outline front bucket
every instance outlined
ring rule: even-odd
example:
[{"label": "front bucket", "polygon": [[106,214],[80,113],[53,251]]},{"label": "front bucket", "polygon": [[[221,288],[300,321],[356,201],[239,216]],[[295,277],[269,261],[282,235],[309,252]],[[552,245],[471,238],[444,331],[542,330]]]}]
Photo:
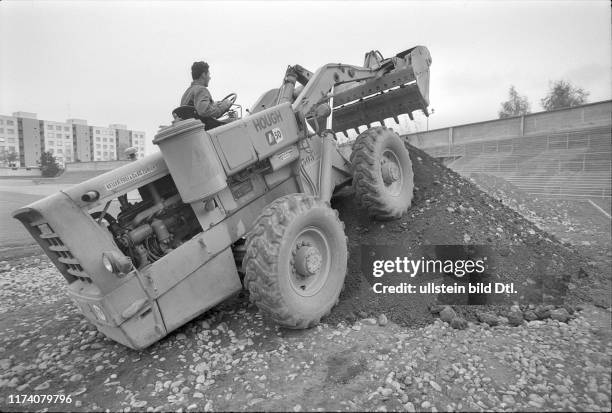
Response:
[{"label": "front bucket", "polygon": [[340,132],[355,129],[363,125],[369,126],[372,122],[379,122],[383,124],[384,119],[392,118],[398,123],[398,116],[402,114],[408,114],[412,120],[412,112],[419,109],[427,113],[427,105],[424,101],[415,82],[411,84],[394,89],[334,110],[333,117],[333,131]]},{"label": "front bucket", "polygon": [[407,114],[413,120],[412,111],[421,110],[428,117],[427,108],[429,104],[429,67],[431,63],[431,57],[428,49],[422,46],[417,46],[398,54],[392,58],[394,66],[392,70],[378,78],[351,84],[341,85],[334,96],[333,123],[333,131],[339,132],[356,129],[360,126],[369,125],[374,122],[381,122],[385,119],[392,118],[397,122],[399,114]]}]

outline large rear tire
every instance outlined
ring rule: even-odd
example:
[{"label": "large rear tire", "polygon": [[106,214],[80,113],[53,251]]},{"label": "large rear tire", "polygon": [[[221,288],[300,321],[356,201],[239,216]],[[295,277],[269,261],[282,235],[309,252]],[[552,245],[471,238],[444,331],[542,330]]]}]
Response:
[{"label": "large rear tire", "polygon": [[402,216],[410,206],[413,197],[414,179],[411,160],[407,149],[398,134],[384,127],[374,127],[363,132],[356,139],[350,159],[353,167],[353,188],[358,201],[367,209],[370,216],[380,220],[396,219]]},{"label": "large rear tire", "polygon": [[247,237],[244,265],[245,271],[245,286],[250,292],[250,298],[264,314],[283,326],[296,329],[311,327],[319,323],[321,318],[329,313],[338,300],[343,285],[347,267],[347,243],[343,223],[339,220],[337,211],[333,210],[327,203],[305,194],[292,194],[277,199],[265,208]]}]

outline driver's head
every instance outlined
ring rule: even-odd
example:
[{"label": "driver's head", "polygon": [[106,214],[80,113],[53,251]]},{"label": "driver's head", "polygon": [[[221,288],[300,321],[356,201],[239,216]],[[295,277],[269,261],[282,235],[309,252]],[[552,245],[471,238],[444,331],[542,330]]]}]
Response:
[{"label": "driver's head", "polygon": [[209,66],[205,61],[193,62],[191,69],[192,79],[195,80],[202,80],[207,87],[210,80]]}]

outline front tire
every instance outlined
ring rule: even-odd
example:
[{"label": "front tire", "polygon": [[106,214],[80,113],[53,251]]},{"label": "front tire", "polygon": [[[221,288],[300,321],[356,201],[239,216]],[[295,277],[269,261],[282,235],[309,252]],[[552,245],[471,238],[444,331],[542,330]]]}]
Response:
[{"label": "front tire", "polygon": [[244,265],[245,271],[245,286],[250,292],[250,298],[263,313],[285,327],[297,329],[311,327],[319,323],[321,318],[329,313],[338,300],[347,270],[347,243],[343,223],[339,220],[337,211],[333,210],[327,203],[305,194],[291,194],[277,199],[265,208],[247,237]]},{"label": "front tire", "polygon": [[398,134],[384,127],[374,127],[365,131],[357,137],[350,158],[353,168],[353,188],[358,201],[367,208],[370,217],[381,220],[387,220],[400,218],[410,206],[413,197],[414,179],[411,160],[408,151]]}]

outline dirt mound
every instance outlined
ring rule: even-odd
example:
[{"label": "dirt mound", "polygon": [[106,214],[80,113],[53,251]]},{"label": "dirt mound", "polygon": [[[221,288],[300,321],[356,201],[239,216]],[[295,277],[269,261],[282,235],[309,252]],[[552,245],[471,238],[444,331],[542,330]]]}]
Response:
[{"label": "dirt mound", "polygon": [[[340,211],[340,218],[344,221],[349,242],[349,263],[345,286],[338,305],[323,322],[353,321],[358,318],[384,313],[391,320],[403,325],[419,326],[431,322],[432,316],[427,308],[437,300],[436,295],[408,294],[375,294],[361,267],[361,244],[400,246],[408,257],[420,258],[424,247],[428,245],[464,245],[471,244],[489,246],[494,256],[496,277],[525,286],[536,283],[544,276],[558,275],[564,277],[574,301],[581,295],[572,280],[585,273],[586,261],[573,247],[565,245],[501,202],[481,191],[478,187],[418,149],[408,146],[415,176],[415,196],[412,206],[401,219],[389,222],[370,221],[364,208],[357,208],[352,194],[347,191],[333,199],[332,206]],[[462,308],[464,315],[471,319],[476,308],[466,306]]]},{"label": "dirt mound", "polygon": [[[609,291],[612,287],[609,270],[612,263],[612,254],[611,221],[594,204],[598,199],[543,199],[528,195],[512,184],[499,177],[481,173],[472,173],[469,178],[481,189],[522,215],[543,230],[554,235],[566,245],[573,245],[587,260],[589,272],[599,275],[588,280],[582,280],[580,287],[583,292],[587,291],[595,303],[607,308],[610,303]],[[602,198],[599,206],[606,203]]]}]

